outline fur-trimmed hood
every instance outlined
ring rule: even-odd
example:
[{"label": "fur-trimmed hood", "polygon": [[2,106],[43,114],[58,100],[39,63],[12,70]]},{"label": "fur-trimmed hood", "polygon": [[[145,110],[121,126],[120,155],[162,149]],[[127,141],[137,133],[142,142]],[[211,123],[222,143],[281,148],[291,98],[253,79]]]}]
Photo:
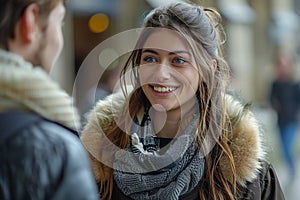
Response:
[{"label": "fur-trimmed hood", "polygon": [[[228,118],[231,122],[232,131],[229,135],[230,145],[235,163],[237,174],[237,182],[243,186],[248,181],[254,180],[257,176],[261,167],[259,160],[264,158],[264,152],[262,146],[259,128],[258,124],[252,113],[248,110],[240,103],[232,98],[232,97],[228,95],[226,96],[227,110],[227,114]],[[84,145],[91,155],[92,162],[92,166],[96,180],[99,181],[100,175],[98,169],[99,160],[108,160],[108,158],[102,158],[106,155],[100,154],[100,147],[102,142],[107,139],[106,137],[101,134],[103,130],[104,133],[116,125],[114,120],[124,103],[124,97],[122,93],[117,93],[107,97],[106,99],[98,102],[93,110],[87,115],[88,121],[81,134],[81,139]],[[232,177],[232,173],[229,166],[229,162],[225,157],[220,161],[220,166],[225,177],[230,181]]]},{"label": "fur-trimmed hood", "polygon": [[19,56],[3,50],[0,50],[0,111],[17,110],[25,110],[36,113],[47,119],[58,122],[66,126],[75,130],[80,129],[79,117],[75,108],[73,108],[70,96],[60,88],[58,84],[54,82],[44,70],[38,67],[34,67],[32,64],[27,62]]}]

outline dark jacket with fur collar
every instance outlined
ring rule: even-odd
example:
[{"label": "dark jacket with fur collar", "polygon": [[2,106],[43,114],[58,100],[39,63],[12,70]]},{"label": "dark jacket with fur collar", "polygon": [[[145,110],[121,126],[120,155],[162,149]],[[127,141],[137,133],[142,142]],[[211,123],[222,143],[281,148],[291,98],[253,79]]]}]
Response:
[{"label": "dark jacket with fur collar", "polygon": [[[35,67],[18,55],[0,49],[0,152],[1,156],[0,161],[0,199],[13,199],[17,200],[22,199],[52,199],[61,200],[70,199],[74,200],[83,199],[97,199],[97,188],[92,174],[90,170],[89,159],[85,150],[81,143],[75,130],[80,126],[76,110],[72,106],[70,97],[53,81],[45,71],[38,67]],[[84,185],[79,185],[78,182],[84,182]]]},{"label": "dark jacket with fur collar", "polygon": [[[263,148],[258,125],[256,120],[251,112],[243,112],[243,106],[238,102],[234,100],[231,96],[227,96],[226,98],[228,118],[233,126],[232,132],[230,136],[231,147],[237,171],[237,182],[242,186],[240,190],[242,195],[241,199],[284,199],[282,191],[276,174],[272,166],[264,158],[265,154]],[[89,151],[92,163],[92,166],[96,181],[99,182],[100,178],[98,167],[99,163],[104,160],[109,162],[110,150],[104,153],[100,153],[100,144],[106,140],[105,133],[116,125],[114,119],[118,116],[118,112],[124,103],[124,97],[120,92],[118,94],[114,94],[99,102],[88,116],[88,122],[81,134],[81,139],[85,147]],[[220,166],[225,177],[230,181],[232,176],[228,162],[224,157],[221,161]],[[116,185],[113,194],[113,199],[130,199],[123,195],[118,189]],[[198,199],[198,188],[195,190],[181,199]]]}]

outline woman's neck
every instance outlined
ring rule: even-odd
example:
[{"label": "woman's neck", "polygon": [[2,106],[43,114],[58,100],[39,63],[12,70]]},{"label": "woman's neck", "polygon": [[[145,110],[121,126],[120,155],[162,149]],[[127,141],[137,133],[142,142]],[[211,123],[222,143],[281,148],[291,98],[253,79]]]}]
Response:
[{"label": "woman's neck", "polygon": [[151,119],[153,131],[157,137],[168,138],[173,138],[177,136],[188,126],[193,118],[195,113],[198,112],[198,111],[195,104],[193,103],[186,103],[186,104],[177,109],[170,110],[166,112],[153,109],[150,110],[149,113]]}]

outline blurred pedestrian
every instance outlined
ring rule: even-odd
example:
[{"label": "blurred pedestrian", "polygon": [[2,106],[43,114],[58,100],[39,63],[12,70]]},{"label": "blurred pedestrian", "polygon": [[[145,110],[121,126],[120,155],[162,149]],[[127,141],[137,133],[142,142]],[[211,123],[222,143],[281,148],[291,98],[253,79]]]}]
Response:
[{"label": "blurred pedestrian", "polygon": [[71,105],[71,98],[49,77],[48,73],[63,48],[62,26],[65,13],[65,0],[1,0],[0,15],[0,146],[0,200],[23,200],[28,199],[35,200],[98,199],[97,188],[90,167],[88,156],[78,137],[76,130],[80,126],[76,111]]},{"label": "blurred pedestrian", "polygon": [[292,57],[288,54],[281,52],[276,55],[276,60],[275,65],[276,69],[276,76],[271,86],[270,99],[271,105],[277,115],[277,122],[282,150],[289,172],[289,179],[290,181],[294,180],[296,173],[296,164],[295,160],[296,144],[296,138],[298,130],[298,121],[300,101],[300,86],[298,81],[296,81],[295,74],[296,74],[295,67],[295,63]]},{"label": "blurred pedestrian", "polygon": [[[167,6],[159,7],[155,9],[146,16],[143,29],[137,42],[136,46],[121,72],[121,82],[124,93],[116,93],[99,102],[88,117],[88,123],[82,132],[81,139],[90,154],[94,173],[102,199],[166,199],[170,200],[185,199],[191,200],[202,199],[284,199],[276,174],[272,166],[264,157],[257,121],[248,107],[239,102],[227,93],[227,86],[229,79],[229,68],[221,53],[222,33],[219,14],[216,10],[185,3],[174,3]],[[125,84],[130,76],[132,90]]]}]

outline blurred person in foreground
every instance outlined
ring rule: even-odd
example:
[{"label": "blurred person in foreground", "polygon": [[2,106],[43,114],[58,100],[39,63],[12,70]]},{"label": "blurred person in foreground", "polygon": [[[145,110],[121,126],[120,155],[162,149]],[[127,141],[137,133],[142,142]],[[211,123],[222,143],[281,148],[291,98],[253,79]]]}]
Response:
[{"label": "blurred person in foreground", "polygon": [[276,69],[276,76],[271,86],[270,99],[271,105],[275,112],[276,112],[278,129],[280,138],[279,138],[282,145],[282,150],[284,158],[288,168],[288,179],[291,184],[296,176],[296,154],[295,156],[296,148],[296,141],[298,129],[298,123],[300,100],[300,84],[295,78],[296,71],[295,70],[295,63],[290,55],[284,52],[279,52],[276,56],[276,61],[275,65]]},{"label": "blurred person in foreground", "polygon": [[0,132],[0,198],[5,200],[14,199],[20,200],[29,199],[34,200],[53,199],[58,200],[73,199],[97,199],[97,188],[93,178],[87,153],[79,139],[76,131],[79,126],[78,116],[72,106],[70,97],[49,77],[48,73],[63,48],[62,25],[65,12],[65,2],[61,0],[1,0],[0,15]]},{"label": "blurred person in foreground", "polygon": [[[216,10],[185,3],[176,3],[163,7],[159,7],[155,9],[145,18],[144,27],[137,42],[136,46],[121,72],[121,81],[123,92],[113,94],[98,103],[88,117],[88,123],[82,131],[81,139],[90,154],[95,177],[99,187],[99,191],[102,199],[166,199],[170,200],[183,199],[193,200],[200,199],[269,199],[284,199],[282,191],[275,172],[271,164],[265,159],[257,121],[248,107],[237,101],[231,96],[226,94],[229,77],[229,68],[222,56],[220,47],[222,42],[221,33],[220,15]],[[130,77],[132,81],[131,90],[127,85],[126,77]],[[128,72],[132,76],[124,76]]]}]

